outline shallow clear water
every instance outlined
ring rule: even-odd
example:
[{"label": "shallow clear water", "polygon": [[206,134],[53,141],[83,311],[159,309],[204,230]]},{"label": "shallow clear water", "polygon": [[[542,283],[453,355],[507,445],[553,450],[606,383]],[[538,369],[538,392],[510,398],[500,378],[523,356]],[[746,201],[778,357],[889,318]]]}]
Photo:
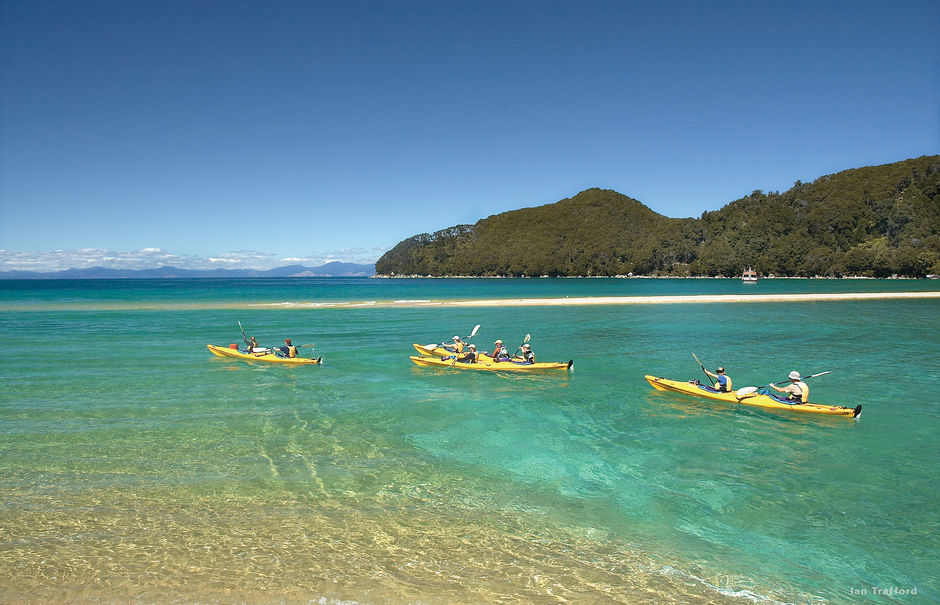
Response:
[{"label": "shallow clear water", "polygon": [[[544,307],[414,308],[277,308],[252,306],[260,302],[443,300],[481,298],[859,291],[937,290],[936,281],[764,280],[756,288],[731,280],[330,280],[0,281],[0,423],[0,600],[11,602],[133,601],[264,602],[350,601],[363,603],[856,601],[905,602],[940,599],[937,481],[940,300],[903,300]],[[691,353],[710,366],[725,365],[737,388],[785,379],[788,370],[832,373],[810,381],[814,401],[865,406],[860,421],[773,412],[653,391],[642,375],[705,379]],[[412,345],[466,334],[481,323],[475,342],[485,350],[497,336],[513,346],[528,333],[540,361],[576,359],[572,373],[512,375],[419,368],[408,361]],[[237,320],[263,344],[315,342],[323,367],[282,367],[215,358],[204,345],[242,342]],[[918,591],[916,595],[875,595],[874,588]]]}]

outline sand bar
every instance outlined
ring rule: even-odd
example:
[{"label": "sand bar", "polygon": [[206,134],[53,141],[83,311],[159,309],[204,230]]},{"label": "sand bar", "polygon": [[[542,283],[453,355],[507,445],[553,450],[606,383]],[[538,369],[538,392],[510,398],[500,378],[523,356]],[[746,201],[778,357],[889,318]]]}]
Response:
[{"label": "sand bar", "polygon": [[653,296],[593,297],[534,299],[485,300],[451,302],[442,304],[458,306],[500,306],[513,305],[517,306],[540,305],[550,306],[563,305],[601,305],[691,303],[731,303],[754,302],[791,302],[814,301],[850,300],[905,299],[928,298],[940,298],[940,291],[932,292],[864,293],[820,293],[798,294],[736,295],[699,295]]},{"label": "sand bar", "polygon": [[940,299],[940,291],[918,292],[754,294],[750,295],[730,294],[656,296],[616,296],[448,300],[413,299],[386,301],[381,300],[321,302],[289,301],[276,302],[220,301],[192,302],[119,302],[109,301],[87,302],[56,302],[37,305],[31,302],[6,304],[0,300],[0,311],[29,311],[110,310],[118,311],[141,310],[201,310],[224,309],[305,309],[417,308],[571,306],[687,304],[732,303],[763,303],[790,302]]},{"label": "sand bar", "polygon": [[[622,296],[543,298],[480,299],[455,301],[413,300],[349,302],[327,305],[333,308],[368,307],[468,307],[616,305],[641,304],[690,304],[713,303],[756,303],[873,300],[912,299],[940,299],[940,291],[919,292],[832,293],[805,293],[750,295],[724,294],[706,295],[646,296]],[[261,307],[306,308],[328,306],[321,303],[261,303],[253,306]]]}]

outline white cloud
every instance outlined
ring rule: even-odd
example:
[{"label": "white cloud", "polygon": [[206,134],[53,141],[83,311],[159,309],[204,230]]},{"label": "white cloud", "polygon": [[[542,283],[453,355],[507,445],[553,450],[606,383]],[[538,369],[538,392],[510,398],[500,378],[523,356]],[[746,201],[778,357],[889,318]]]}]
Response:
[{"label": "white cloud", "polygon": [[191,268],[199,262],[198,257],[176,255],[157,248],[147,248],[131,251],[120,251],[90,248],[69,250],[56,250],[40,252],[15,252],[0,250],[0,270],[6,271],[19,270],[48,272],[64,270],[72,268],[81,269],[96,267],[131,269],[141,269],[154,268],[166,265]]},{"label": "white cloud", "polygon": [[373,263],[385,253],[390,248],[382,247],[367,248],[355,247],[326,252],[322,252],[306,257],[311,260],[316,260],[316,265],[321,265],[328,262],[337,261],[353,263]]},{"label": "white cloud", "polygon": [[315,253],[302,256],[281,257],[273,254],[248,250],[237,250],[205,257],[190,255],[178,255],[159,248],[150,247],[131,251],[122,251],[92,248],[44,251],[16,251],[0,250],[0,271],[21,271],[52,272],[70,269],[85,269],[95,267],[118,269],[152,269],[164,266],[171,266],[184,269],[235,269],[239,268],[264,270],[286,265],[301,264],[310,267],[316,267],[332,261],[337,261],[366,264],[375,262],[387,249],[381,248],[366,249],[357,248]]}]

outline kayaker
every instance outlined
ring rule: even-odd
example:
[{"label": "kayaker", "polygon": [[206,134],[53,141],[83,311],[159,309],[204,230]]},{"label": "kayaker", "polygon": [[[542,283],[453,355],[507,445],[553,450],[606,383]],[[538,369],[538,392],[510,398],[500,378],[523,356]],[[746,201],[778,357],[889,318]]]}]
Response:
[{"label": "kayaker", "polygon": [[476,363],[476,355],[477,357],[476,346],[473,344],[469,344],[468,347],[467,353],[461,357],[457,357],[457,361],[463,363]]},{"label": "kayaker", "polygon": [[509,355],[508,350],[503,346],[503,342],[501,339],[497,339],[494,343],[494,352],[490,355],[495,361],[500,361],[504,359],[509,360]]},{"label": "kayaker", "polygon": [[289,339],[285,339],[285,346],[279,348],[280,352],[285,356],[291,358],[297,358],[297,350],[296,346],[292,345],[291,339],[287,338]]},{"label": "kayaker", "polygon": [[449,350],[453,350],[455,354],[459,354],[463,352],[465,345],[459,336],[460,335],[455,335],[452,340],[453,344],[449,345],[445,344],[442,344],[442,347]]},{"label": "kayaker", "polygon": [[254,352],[254,349],[258,347],[258,344],[254,336],[250,336],[252,337],[249,337],[249,341],[247,344],[247,352],[250,353]]},{"label": "kayaker", "polygon": [[535,363],[535,357],[534,353],[531,349],[530,345],[527,343],[522,345],[522,357],[525,363]]},{"label": "kayaker", "polygon": [[790,384],[782,388],[777,387],[775,384],[768,384],[767,386],[781,393],[787,393],[787,398],[794,403],[804,403],[808,402],[809,387],[802,380],[800,373],[794,370],[790,372],[788,376]]},{"label": "kayaker", "polygon": [[732,389],[732,381],[725,373],[725,369],[722,367],[718,367],[715,374],[706,370],[704,370],[707,375],[716,379],[717,381],[716,389],[721,392],[730,392]]}]

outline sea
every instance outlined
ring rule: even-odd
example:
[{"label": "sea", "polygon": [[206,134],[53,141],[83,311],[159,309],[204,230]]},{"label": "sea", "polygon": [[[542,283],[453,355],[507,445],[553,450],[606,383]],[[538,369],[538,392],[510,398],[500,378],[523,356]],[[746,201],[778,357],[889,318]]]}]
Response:
[{"label": "sea", "polygon": [[[0,287],[0,603],[312,603],[316,604],[691,603],[935,603],[940,601],[940,480],[940,298],[765,301],[762,294],[938,292],[938,280],[762,280],[754,286],[735,279],[478,279],[259,278],[148,280],[5,280]],[[736,389],[786,380],[789,371],[823,375],[807,380],[813,401],[864,408],[859,419],[774,411],[653,390],[644,374],[682,380],[708,380],[693,354],[710,370],[724,366]],[[465,338],[480,324],[471,342],[488,351],[498,337],[512,350],[528,337],[538,361],[575,361],[571,370],[528,374],[425,368],[412,363],[413,345]],[[214,357],[205,345],[243,345],[242,327],[262,345],[303,344],[301,355],[322,357],[323,365],[294,367]],[[455,301],[619,297],[652,297],[649,303],[588,305],[446,304]],[[696,303],[680,297],[721,293],[744,298]]]}]

